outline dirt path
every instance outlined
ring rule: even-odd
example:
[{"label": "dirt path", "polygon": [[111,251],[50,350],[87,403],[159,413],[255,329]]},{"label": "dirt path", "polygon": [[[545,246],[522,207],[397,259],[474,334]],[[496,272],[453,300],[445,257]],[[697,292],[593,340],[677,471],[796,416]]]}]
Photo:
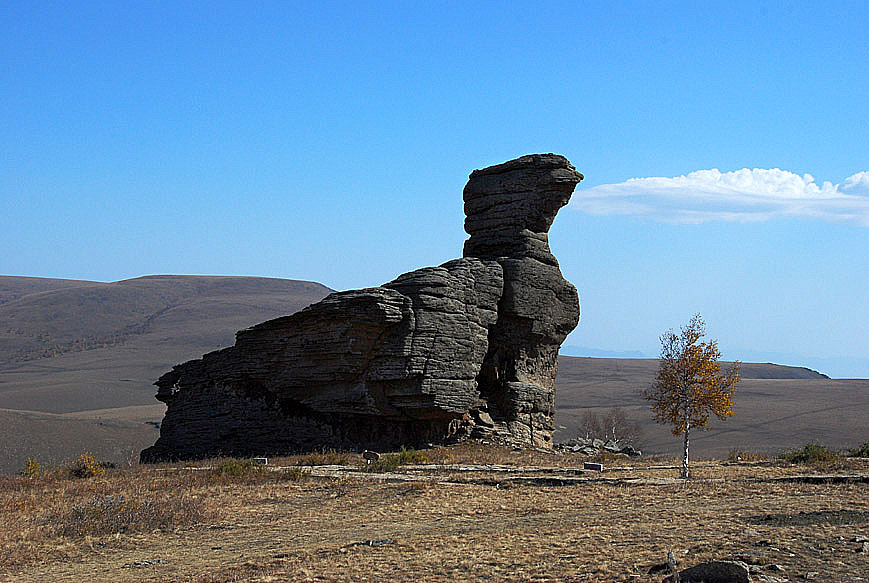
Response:
[{"label": "dirt path", "polygon": [[[869,572],[869,555],[857,552],[855,537],[869,537],[869,485],[859,481],[832,483],[785,482],[771,471],[764,481],[743,479],[744,469],[718,466],[707,471],[707,478],[686,484],[678,479],[665,482],[657,469],[644,471],[653,482],[627,484],[593,480],[567,487],[510,483],[507,479],[523,472],[504,471],[497,485],[428,481],[415,474],[402,483],[357,477],[322,477],[302,481],[212,487],[206,492],[220,508],[215,522],[174,532],[95,538],[89,544],[68,544],[39,562],[0,575],[0,581],[61,581],[181,581],[203,583],[238,581],[414,581],[421,583],[451,581],[659,581],[663,575],[647,575],[649,567],[664,560],[668,550],[674,550],[683,566],[714,558],[741,558],[759,566],[782,565],[784,573],[769,573],[794,582],[811,572],[815,581],[857,582]],[[474,474],[442,467],[427,473],[444,477]],[[570,477],[562,469],[547,477]],[[498,476],[490,467],[483,472]]]}]

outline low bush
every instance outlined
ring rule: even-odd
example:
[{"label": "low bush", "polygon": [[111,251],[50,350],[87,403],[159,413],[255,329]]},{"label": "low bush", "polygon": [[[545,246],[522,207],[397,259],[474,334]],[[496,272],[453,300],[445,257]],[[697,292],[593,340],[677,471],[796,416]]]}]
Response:
[{"label": "low bush", "polygon": [[308,479],[311,475],[311,471],[298,467],[294,467],[290,468],[287,468],[277,473],[279,478],[290,481],[300,481]]},{"label": "low bush", "polygon": [[398,456],[400,464],[418,464],[427,463],[429,459],[426,453],[418,450],[408,450],[403,446],[396,456]]},{"label": "low bush", "polygon": [[224,458],[215,462],[208,473],[212,479],[221,482],[248,483],[257,483],[279,481],[299,481],[310,477],[310,471],[299,467],[286,468],[282,469],[276,468],[272,469],[265,465],[259,464],[252,459]]},{"label": "low bush", "polygon": [[70,476],[76,478],[90,478],[104,474],[105,470],[102,464],[98,463],[92,455],[85,453],[67,464],[67,470]]},{"label": "low bush", "polygon": [[94,496],[88,502],[74,506],[67,511],[49,517],[47,522],[56,536],[96,536],[110,534],[136,532],[147,532],[157,529],[171,529],[192,524],[201,520],[203,516],[202,505],[199,500],[186,495],[171,496],[160,499],[152,498],[131,498],[121,495]]},{"label": "low bush", "polygon": [[869,440],[860,446],[856,448],[847,450],[847,456],[852,457],[869,458]]},{"label": "low bush", "polygon": [[319,452],[313,452],[302,457],[295,463],[298,465],[309,466],[332,465],[348,465],[351,460],[350,454],[343,452],[337,452],[334,450]]},{"label": "low bush", "polygon": [[23,477],[30,479],[35,479],[42,475],[45,471],[41,463],[35,458],[29,458],[25,463],[25,467],[18,473]]},{"label": "low bush", "polygon": [[400,451],[396,453],[387,454],[365,466],[364,469],[370,472],[385,472],[394,471],[398,466],[409,464],[419,464],[428,462],[429,459],[425,452],[415,450],[402,447]]},{"label": "low bush", "polygon": [[398,456],[394,454],[387,454],[379,459],[371,462],[364,466],[364,471],[378,473],[395,471],[400,464]]},{"label": "low bush", "polygon": [[805,445],[802,449],[796,449],[780,454],[777,458],[790,463],[823,463],[837,461],[841,456],[838,452],[820,444],[810,443]]},{"label": "low bush", "polygon": [[240,478],[247,478],[262,474],[268,471],[264,465],[258,464],[252,459],[226,458],[217,461],[212,467],[211,474],[219,477]]}]

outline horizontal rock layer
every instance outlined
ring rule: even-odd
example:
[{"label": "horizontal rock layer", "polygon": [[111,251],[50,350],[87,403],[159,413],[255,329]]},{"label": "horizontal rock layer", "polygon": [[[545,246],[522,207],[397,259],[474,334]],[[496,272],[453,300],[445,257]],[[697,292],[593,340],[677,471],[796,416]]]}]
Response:
[{"label": "horizontal rock layer", "polygon": [[230,455],[272,455],[326,448],[381,448],[458,440],[472,435],[551,448],[557,349],[579,320],[577,291],[562,276],[548,245],[548,230],[559,208],[566,204],[581,176],[561,155],[545,154],[528,156],[472,173],[464,192],[467,240],[463,258],[407,273],[380,287],[335,293],[301,311],[239,332],[234,346],[177,366],[157,380],[158,399],[169,405],[157,443],[141,453],[143,461]]}]

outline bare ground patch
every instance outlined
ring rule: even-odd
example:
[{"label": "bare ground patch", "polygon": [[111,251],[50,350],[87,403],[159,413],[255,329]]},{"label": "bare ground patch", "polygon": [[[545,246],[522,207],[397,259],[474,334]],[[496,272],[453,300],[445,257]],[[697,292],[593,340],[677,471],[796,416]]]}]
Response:
[{"label": "bare ground patch", "polygon": [[[713,558],[740,558],[762,567],[776,563],[786,570],[775,575],[796,582],[812,571],[816,581],[860,581],[869,571],[869,559],[855,540],[869,535],[869,485],[860,482],[814,483],[774,481],[779,477],[813,470],[803,467],[768,465],[726,465],[710,461],[696,469],[699,480],[645,483],[588,482],[557,486],[464,483],[427,479],[434,475],[446,478],[475,472],[450,470],[448,463],[428,470],[410,469],[407,482],[385,482],[364,473],[350,477],[308,477],[303,470],[292,474],[253,471],[223,474],[206,469],[191,470],[142,467],[114,471],[84,480],[7,478],[0,489],[0,581],[78,580],[219,582],[242,581],[499,581],[660,581],[664,574],[648,575],[649,568],[665,559],[671,549],[684,567]],[[63,534],[56,526],[65,509],[88,506],[95,496],[160,501],[171,511],[171,501],[183,498],[195,505],[195,514],[183,505],[177,507],[181,519],[100,535]],[[457,466],[495,462],[517,469],[542,466],[551,456],[503,451],[456,450],[440,452]],[[660,461],[640,460],[604,475],[669,478],[679,474]],[[868,472],[865,462],[855,461],[835,472]],[[553,475],[563,475],[570,463],[550,464]],[[517,474],[489,468],[478,475]]]}]

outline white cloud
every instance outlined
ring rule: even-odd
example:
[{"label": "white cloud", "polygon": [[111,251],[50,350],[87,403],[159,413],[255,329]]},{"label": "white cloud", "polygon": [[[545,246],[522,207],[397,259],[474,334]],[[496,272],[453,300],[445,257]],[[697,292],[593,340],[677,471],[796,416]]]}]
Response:
[{"label": "white cloud", "polygon": [[633,178],[621,183],[603,185],[575,192],[570,207],[593,215],[622,215],[641,216],[672,223],[697,223],[713,220],[742,221],[762,221],[778,217],[799,217],[860,224],[869,227],[869,172],[860,172],[849,177],[840,184],[825,182],[818,184],[809,173],[802,176],[780,169],[744,169],[721,173],[718,169],[700,170],[674,178],[659,177]]}]

